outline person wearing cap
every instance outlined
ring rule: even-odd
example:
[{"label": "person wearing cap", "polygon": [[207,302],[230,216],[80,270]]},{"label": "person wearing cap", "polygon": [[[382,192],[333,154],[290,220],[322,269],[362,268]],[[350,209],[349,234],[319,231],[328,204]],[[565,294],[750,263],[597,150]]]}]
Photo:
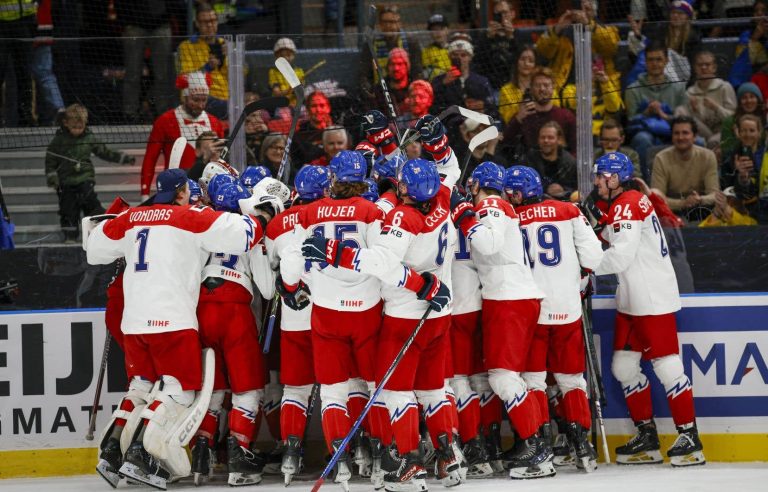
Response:
[{"label": "person wearing cap", "polygon": [[197,5],[195,21],[198,33],[187,40],[179,44],[178,51],[178,57],[180,65],[180,72],[184,74],[196,72],[210,73],[211,81],[206,111],[223,120],[227,118],[229,92],[228,87],[228,64],[226,56],[227,49],[224,38],[217,36],[218,20],[216,12],[209,3],[201,3]]},{"label": "person wearing cap", "polygon": [[[305,75],[302,68],[294,66],[294,61],[296,53],[296,45],[292,39],[285,37],[277,40],[273,48],[273,52],[275,59],[284,58],[291,64],[300,82],[304,85],[305,79]],[[289,83],[274,66],[269,68],[268,75],[268,83],[274,97],[286,96],[292,106],[296,104],[296,98]]]},{"label": "person wearing cap", "polygon": [[[765,129],[765,111],[764,96],[757,85],[747,81],[739,86],[736,93],[737,105],[734,115],[724,119],[721,126],[721,139],[719,149],[721,155],[725,156],[734,151],[739,144],[737,137],[734,131],[736,121],[744,114],[753,114],[762,120]],[[765,141],[765,130],[761,135],[761,141]]]},{"label": "person wearing cap", "polygon": [[[389,54],[393,48],[403,48],[408,54],[411,62],[409,80],[414,80],[422,76],[421,54],[422,48],[418,39],[413,36],[407,36],[402,29],[399,9],[397,5],[389,4],[378,9],[378,21],[379,33],[373,38],[373,52],[382,73],[386,75]],[[379,85],[378,75],[373,67],[371,49],[362,49],[360,59],[360,87],[365,97],[369,98],[373,95],[374,84]]]},{"label": "person wearing cap", "polygon": [[490,83],[486,77],[471,70],[474,53],[474,48],[469,38],[463,35],[456,35],[448,46],[448,51],[452,64],[451,69],[446,73],[435,78],[432,82],[434,98],[433,112],[439,112],[452,105],[464,106],[479,112],[487,112],[495,109],[492,101],[493,91]]},{"label": "person wearing cap", "polygon": [[447,51],[448,39],[448,25],[444,15],[440,14],[434,14],[429,19],[426,30],[430,31],[431,43],[422,50],[421,58],[423,69],[423,78],[430,81],[437,76],[447,72],[451,67],[451,62]]},{"label": "person wearing cap", "polygon": [[498,0],[493,3],[493,17],[489,21],[487,31],[478,36],[475,43],[477,56],[473,59],[473,69],[488,78],[494,90],[498,91],[508,80],[517,60],[517,49],[514,24],[516,13],[510,2],[506,0]]},{"label": "person wearing cap", "polygon": [[225,137],[221,121],[213,115],[206,112],[204,108],[207,104],[209,91],[210,75],[202,72],[195,72],[190,74],[178,76],[176,86],[181,90],[182,102],[178,107],[168,110],[157,118],[154,123],[148,139],[141,171],[141,188],[142,202],[150,195],[150,185],[154,175],[154,171],[160,152],[164,155],[164,165],[167,169],[173,145],[176,139],[183,136],[187,139],[188,144],[182,156],[179,168],[188,169],[194,165],[196,159],[195,142],[204,132],[211,131],[215,132],[219,138]]}]

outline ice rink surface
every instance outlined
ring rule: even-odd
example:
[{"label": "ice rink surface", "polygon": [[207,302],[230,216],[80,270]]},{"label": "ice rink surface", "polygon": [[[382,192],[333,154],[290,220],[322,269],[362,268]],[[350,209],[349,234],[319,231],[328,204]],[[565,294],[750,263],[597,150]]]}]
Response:
[{"label": "ice rink surface", "polygon": [[[538,492],[561,491],[648,492],[661,491],[686,492],[723,492],[768,491],[768,463],[709,463],[704,466],[685,469],[673,469],[668,465],[641,467],[620,467],[616,465],[600,465],[597,471],[589,475],[579,472],[575,468],[565,469],[559,468],[557,476],[552,478],[524,481],[515,481],[499,478],[471,481],[452,490],[456,492],[483,492],[508,490],[515,492],[533,491]],[[108,491],[113,490],[100,477],[95,475],[75,477],[0,480],[0,492],[34,492],[53,491],[57,492]],[[287,490],[282,484],[281,477],[267,475],[261,484],[238,489],[265,492],[309,492],[313,483],[308,475],[302,480],[296,479]],[[230,490],[223,475],[214,477],[214,481],[196,488],[190,479],[169,485],[169,490],[194,490],[199,491]],[[369,482],[356,478],[351,484],[351,492],[374,491]],[[130,486],[121,481],[118,490],[153,491],[148,487]],[[331,482],[327,482],[320,490],[328,492],[342,492],[341,487]],[[447,490],[436,481],[430,480],[427,484],[432,491]]]}]

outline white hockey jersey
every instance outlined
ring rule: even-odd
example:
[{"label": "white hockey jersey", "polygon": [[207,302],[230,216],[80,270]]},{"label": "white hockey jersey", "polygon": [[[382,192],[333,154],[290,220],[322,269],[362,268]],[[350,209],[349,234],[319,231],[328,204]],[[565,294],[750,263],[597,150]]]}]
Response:
[{"label": "white hockey jersey", "polygon": [[[337,239],[352,247],[368,247],[378,236],[381,230],[382,212],[375,204],[361,197],[344,199],[322,198],[302,207],[299,213],[297,225],[291,238],[291,244],[287,247],[280,263],[280,270],[285,283],[291,285],[298,283],[305,269],[305,261],[301,253],[303,241],[313,235]],[[310,287],[312,294],[312,302],[319,306],[339,311],[364,311],[377,305],[381,300],[380,283],[377,278],[359,273],[348,269],[328,267],[327,263],[316,263],[309,269]]]},{"label": "white hockey jersey", "polygon": [[[355,270],[375,276],[382,280],[381,292],[385,302],[384,309],[385,315],[398,318],[411,319],[420,319],[429,305],[426,301],[419,300],[415,293],[403,287],[411,268],[420,273],[430,272],[436,275],[447,287],[451,288],[451,269],[456,239],[456,230],[450,220],[450,200],[451,190],[459,175],[458,161],[451,150],[445,159],[436,163],[440,173],[445,176],[438,192],[430,201],[429,211],[426,215],[411,205],[398,204],[387,214],[379,237],[371,247],[358,249],[355,261]],[[451,315],[451,306],[439,312],[432,311],[428,317],[433,318]]]},{"label": "white hockey jersey", "polygon": [[196,309],[200,290],[200,274],[210,253],[218,251],[238,255],[245,254],[255,247],[263,235],[260,223],[249,216],[216,211],[204,206],[153,205],[148,207],[132,208],[113,219],[100,223],[89,235],[86,247],[88,264],[108,264],[121,257],[125,257],[127,266],[124,274],[123,285],[125,305],[121,328],[124,334],[145,334],[160,333],[192,328],[197,329]]},{"label": "white hockey jersey", "polygon": [[676,277],[669,255],[669,250],[663,230],[650,200],[639,191],[629,190],[620,194],[611,204],[606,216],[607,224],[601,235],[610,245],[595,273],[598,275],[617,274],[619,283],[616,294],[617,311],[632,315],[657,315],[675,312],[681,309],[681,304]]},{"label": "white hockey jersey", "polygon": [[453,307],[452,314],[456,315],[479,311],[482,305],[482,288],[477,269],[471,256],[471,251],[468,242],[461,231],[457,231],[457,239],[452,266],[451,278]]},{"label": "white hockey jersey", "polygon": [[580,210],[573,204],[555,200],[545,200],[539,203],[516,206],[515,210],[520,219],[520,225],[528,260],[532,270],[534,279],[546,295],[541,304],[539,324],[552,325],[572,323],[582,316],[580,289],[581,268],[593,270],[599,265],[603,255],[601,243]]},{"label": "white hockey jersey", "polygon": [[[277,215],[267,226],[265,243],[271,268],[277,271],[280,267],[280,261],[284,256],[286,250],[294,240],[293,235],[294,228],[298,225],[300,210],[307,205],[293,205],[291,208]],[[299,311],[288,308],[284,303],[280,315],[281,324],[280,329],[286,331],[307,331],[311,329],[311,321],[312,303],[305,308]],[[307,270],[299,277],[307,284],[312,292],[311,280]]]},{"label": "white hockey jersey", "polygon": [[536,284],[527,262],[518,216],[510,203],[497,195],[481,200],[474,208],[478,222],[467,230],[467,238],[470,243],[473,260],[477,268],[483,288],[482,295],[483,299],[498,300],[543,299],[544,293]]},{"label": "white hockey jersey", "polygon": [[202,271],[201,280],[211,277],[216,277],[236,283],[246,288],[253,298],[254,295],[253,284],[255,284],[262,297],[271,298],[274,294],[275,272],[271,269],[266,249],[265,244],[258,244],[247,253],[239,255],[218,252],[210,254],[208,262]]}]

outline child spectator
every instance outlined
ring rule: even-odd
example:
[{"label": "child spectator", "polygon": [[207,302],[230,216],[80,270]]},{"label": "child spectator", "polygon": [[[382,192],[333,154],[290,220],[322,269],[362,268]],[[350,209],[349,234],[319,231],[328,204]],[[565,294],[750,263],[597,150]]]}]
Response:
[{"label": "child spectator", "polygon": [[[300,82],[304,85],[305,79],[304,70],[293,65],[296,53],[296,47],[294,42],[288,37],[278,39],[273,48],[274,57],[277,59],[281,57],[286,59],[293,68]],[[268,72],[268,83],[272,92],[272,96],[278,97],[283,96],[287,97],[291,106],[295,105],[296,99],[289,83],[275,67],[271,67]]]},{"label": "child spectator", "polygon": [[49,145],[46,152],[45,167],[47,185],[58,192],[60,222],[65,238],[65,243],[73,243],[78,239],[81,211],[86,216],[104,213],[105,209],[101,205],[95,192],[95,171],[90,155],[94,154],[104,160],[124,164],[135,164],[135,157],[108,148],[87,128],[88,116],[87,108],[79,104],[72,104],[65,109],[62,125]]}]

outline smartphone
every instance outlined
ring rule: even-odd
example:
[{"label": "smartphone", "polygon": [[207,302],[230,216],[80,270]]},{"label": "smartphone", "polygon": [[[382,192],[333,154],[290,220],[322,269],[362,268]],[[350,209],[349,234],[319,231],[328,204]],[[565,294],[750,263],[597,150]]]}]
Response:
[{"label": "smartphone", "polygon": [[604,71],[605,69],[605,65],[603,59],[600,57],[596,57],[593,61],[592,68],[593,66],[593,71]]},{"label": "smartphone", "polygon": [[528,89],[525,89],[522,102],[524,103],[528,103],[533,101],[532,94],[531,96],[530,88],[526,88]]},{"label": "smartphone", "polygon": [[502,23],[502,14],[500,13],[494,13],[493,16],[493,20],[498,23]]},{"label": "smartphone", "polygon": [[753,157],[751,149],[747,146],[741,146],[736,155],[750,157],[748,158],[753,159]]}]

